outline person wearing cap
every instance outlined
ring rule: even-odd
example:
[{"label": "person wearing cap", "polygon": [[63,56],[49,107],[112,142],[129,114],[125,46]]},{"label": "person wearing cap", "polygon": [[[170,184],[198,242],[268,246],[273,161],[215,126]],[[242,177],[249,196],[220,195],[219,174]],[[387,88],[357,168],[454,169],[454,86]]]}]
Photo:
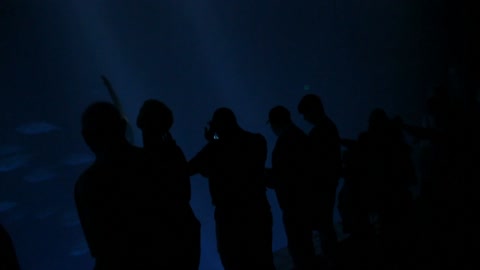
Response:
[{"label": "person wearing cap", "polygon": [[199,270],[201,246],[200,236],[201,238],[200,222],[196,217],[190,204],[191,196],[191,186],[187,160],[181,148],[178,146],[170,133],[170,129],[175,121],[171,109],[162,102],[154,99],[149,99],[144,102],[137,118],[137,126],[142,132],[142,138],[145,152],[148,158],[152,163],[152,174],[161,187],[161,196],[165,197],[167,213],[166,217],[166,221],[168,229],[168,239],[162,243],[168,245],[171,264],[177,269],[194,270]]},{"label": "person wearing cap", "polygon": [[205,131],[207,143],[189,162],[190,175],[200,174],[208,179],[210,192],[215,210],[214,214],[216,227],[217,248],[224,270],[252,269],[274,270],[272,247],[272,227],[273,223],[271,209],[266,195],[265,164],[267,157],[267,143],[264,136],[246,131],[239,126],[232,110],[227,108],[219,108],[214,113],[213,117]]},{"label": "person wearing cap", "polygon": [[333,212],[335,204],[337,187],[341,174],[342,167],[341,146],[341,141],[338,130],[334,122],[329,118],[325,112],[323,104],[319,96],[312,94],[307,94],[301,100],[298,105],[298,112],[303,115],[306,121],[314,126],[308,134],[311,152],[310,161],[310,171],[313,182],[313,186],[312,190],[314,199],[313,218],[313,225],[315,230],[319,230],[323,254],[326,258],[328,263],[333,263],[336,255],[337,243],[337,238],[333,220]]},{"label": "person wearing cap", "polygon": [[311,179],[308,173],[308,139],[306,134],[292,122],[289,110],[282,106],[276,106],[270,110],[268,122],[274,134],[278,137],[272,153],[272,168],[269,174],[269,182],[275,191],[278,202],[283,214],[283,221],[288,243],[288,249],[294,263],[296,269],[300,270],[307,269],[312,269],[315,253],[309,216],[311,215],[310,210],[311,203],[310,201]]}]

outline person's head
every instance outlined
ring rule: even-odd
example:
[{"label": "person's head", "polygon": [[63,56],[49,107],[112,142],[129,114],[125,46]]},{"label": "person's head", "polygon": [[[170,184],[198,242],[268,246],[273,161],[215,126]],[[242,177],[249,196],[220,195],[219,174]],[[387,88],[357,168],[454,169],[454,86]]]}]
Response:
[{"label": "person's head", "polygon": [[215,131],[216,134],[220,137],[228,136],[239,129],[239,125],[238,125],[236,117],[233,111],[228,108],[223,107],[216,110],[213,115],[212,119],[209,123],[211,129]]},{"label": "person's head", "polygon": [[144,145],[148,145],[153,144],[160,141],[162,136],[168,133],[174,122],[173,114],[170,108],[164,104],[164,103],[154,99],[149,99],[144,102],[140,110],[136,123],[137,126],[142,132],[143,141]]},{"label": "person's head", "polygon": [[117,108],[112,104],[108,102],[95,102],[87,107],[82,116],[82,135],[86,143],[95,154],[98,155],[110,150],[126,140],[125,136],[127,124],[126,121]]},{"label": "person's head", "polygon": [[371,113],[369,119],[369,124],[368,129],[370,132],[374,132],[385,131],[388,126],[390,122],[390,120],[384,110],[379,108],[375,108]]},{"label": "person's head", "polygon": [[315,125],[322,120],[321,119],[325,117],[325,113],[324,108],[322,101],[320,97],[314,94],[306,94],[301,100],[298,105],[298,112],[303,115],[304,119],[308,122],[314,125]]},{"label": "person's head", "polygon": [[289,126],[293,123],[292,122],[290,112],[288,109],[282,106],[277,106],[273,108],[272,108],[269,113],[269,117],[268,121],[271,127],[273,132],[278,136]]},{"label": "person's head", "polygon": [[168,132],[172,126],[174,121],[173,114],[170,108],[164,104],[164,103],[154,99],[149,99],[144,102],[139,112],[136,123],[138,128],[142,130],[142,132],[150,133],[161,134]]}]

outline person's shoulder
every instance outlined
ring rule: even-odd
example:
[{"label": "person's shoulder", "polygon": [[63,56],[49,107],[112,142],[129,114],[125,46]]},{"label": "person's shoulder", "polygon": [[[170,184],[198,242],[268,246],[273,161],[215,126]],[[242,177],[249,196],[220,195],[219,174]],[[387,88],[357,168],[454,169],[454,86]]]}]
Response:
[{"label": "person's shoulder", "polygon": [[302,129],[297,126],[294,126],[292,129],[292,134],[297,138],[301,139],[305,139],[307,136],[307,135]]},{"label": "person's shoulder", "polygon": [[336,124],[331,118],[327,118],[326,124],[329,131],[330,129],[333,133],[334,132],[338,133],[338,128]]},{"label": "person's shoulder", "polygon": [[175,150],[176,155],[177,155],[183,159],[185,159],[185,157],[186,159],[185,154],[183,150],[179,145],[175,144],[174,150]]},{"label": "person's shoulder", "polygon": [[307,136],[312,138],[321,136],[323,132],[322,131],[322,127],[318,125],[316,125],[309,131]]},{"label": "person's shoulder", "polygon": [[267,142],[265,136],[259,133],[253,133],[249,132],[250,136],[252,140],[253,141],[260,144],[266,144]]},{"label": "person's shoulder", "polygon": [[151,153],[145,149],[134,145],[132,145],[129,147],[129,151],[128,156],[129,157],[131,162],[138,163],[136,162],[143,163],[147,161],[150,160],[151,156]]}]

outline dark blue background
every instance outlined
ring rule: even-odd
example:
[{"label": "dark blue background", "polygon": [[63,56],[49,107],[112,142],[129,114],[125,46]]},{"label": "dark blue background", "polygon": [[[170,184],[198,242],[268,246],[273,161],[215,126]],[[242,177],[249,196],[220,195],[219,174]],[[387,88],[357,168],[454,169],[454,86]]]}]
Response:
[{"label": "dark blue background", "polygon": [[[73,201],[73,186],[80,173],[87,167],[91,157],[80,135],[80,114],[90,102],[110,99],[100,80],[100,74],[108,75],[117,91],[132,122],[143,101],[148,98],[157,98],[166,102],[176,114],[173,134],[189,159],[204,145],[203,128],[216,107],[229,106],[237,113],[240,124],[246,129],[265,134],[271,151],[276,139],[265,123],[269,109],[279,103],[291,109],[295,120],[307,132],[309,128],[297,114],[295,105],[306,92],[315,92],[323,98],[327,112],[337,124],[342,136],[353,137],[366,127],[368,112],[376,106],[385,108],[390,115],[401,115],[409,122],[420,123],[424,101],[430,89],[441,81],[445,66],[444,1],[394,0],[383,1],[365,0],[315,0],[293,1],[271,0],[44,0],[2,0],[0,4],[0,169],[0,221],[11,233],[23,269],[87,269],[93,264],[86,248]],[[192,180],[192,205],[202,224],[202,270],[222,269],[216,252],[213,219],[206,179],[195,176]],[[269,192],[274,215],[274,249],[283,248],[286,243],[276,198]],[[52,130],[47,126],[35,128],[31,123],[48,122]],[[136,144],[141,145],[139,133],[136,128]]]}]

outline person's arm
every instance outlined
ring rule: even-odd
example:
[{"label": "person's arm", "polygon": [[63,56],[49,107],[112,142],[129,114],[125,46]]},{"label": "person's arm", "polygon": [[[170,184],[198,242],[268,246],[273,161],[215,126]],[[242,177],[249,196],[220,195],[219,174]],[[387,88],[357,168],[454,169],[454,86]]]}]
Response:
[{"label": "person's arm", "polygon": [[123,116],[127,123],[126,137],[128,141],[132,144],[134,144],[134,132],[132,126],[128,120],[121,104],[120,100],[113,87],[111,83],[108,79],[107,77],[102,75],[101,78],[111,98],[113,103],[117,108]]}]

